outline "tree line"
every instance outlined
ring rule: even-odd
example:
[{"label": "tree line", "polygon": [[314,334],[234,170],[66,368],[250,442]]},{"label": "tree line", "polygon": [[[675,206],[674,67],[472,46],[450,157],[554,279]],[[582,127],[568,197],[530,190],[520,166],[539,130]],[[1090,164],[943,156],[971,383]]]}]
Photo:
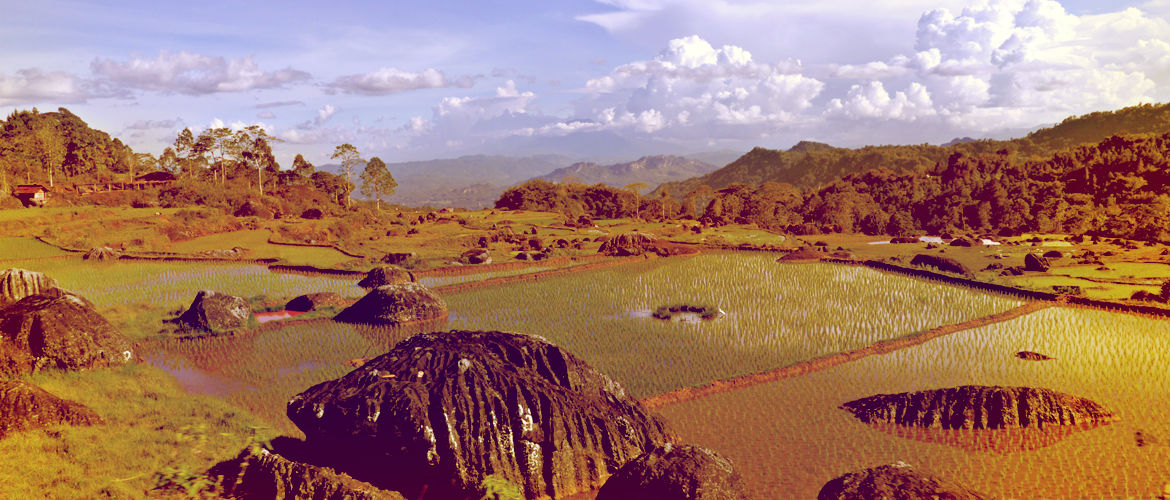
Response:
[{"label": "tree line", "polygon": [[35,108],[30,111],[15,111],[0,123],[0,198],[5,198],[16,184],[42,183],[52,188],[113,181],[119,178],[132,180],[144,174],[159,171],[174,174],[178,178],[170,187],[123,194],[131,199],[114,201],[149,205],[178,206],[206,205],[231,210],[253,200],[293,216],[310,207],[342,210],[352,207],[355,188],[375,199],[379,210],[381,198],[394,194],[397,184],[384,161],[376,157],[366,160],[352,144],[336,146],[332,159],[339,160],[345,172],[340,175],[318,170],[299,153],[289,169],[282,169],[273,153],[273,146],[283,141],[256,125],[234,130],[225,127],[206,129],[197,134],[188,128],[181,130],[159,158],[149,153],[136,153],[118,139],[110,139],[110,135],[92,128],[64,107],[53,113],[41,113]]},{"label": "tree line", "polygon": [[1008,149],[974,154],[958,149],[936,163],[897,170],[881,167],[847,174],[818,189],[801,189],[787,182],[734,182],[718,190],[702,184],[676,198],[663,189],[644,197],[635,191],[613,188],[599,184],[590,186],[534,180],[507,190],[496,203],[497,208],[557,211],[572,217],[583,215],[598,218],[641,216],[662,219],[690,218],[710,225],[753,224],[766,229],[801,234],[840,232],[898,236],[965,232],[988,233],[1006,230],[1024,232],[1090,234],[1170,243],[1170,133],[1158,134],[1118,134],[1095,144],[1082,145],[1042,158],[1026,158]]}]

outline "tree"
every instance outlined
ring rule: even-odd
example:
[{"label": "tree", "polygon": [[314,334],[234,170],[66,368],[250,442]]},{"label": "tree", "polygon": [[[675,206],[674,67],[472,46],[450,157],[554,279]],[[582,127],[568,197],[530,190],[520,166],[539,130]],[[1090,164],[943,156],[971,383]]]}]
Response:
[{"label": "tree", "polygon": [[167,147],[157,161],[159,168],[167,172],[174,174],[179,172],[180,161],[173,148],[171,147]]},{"label": "tree", "polygon": [[235,141],[240,152],[240,156],[247,167],[256,168],[259,194],[263,197],[263,174],[264,170],[277,171],[279,167],[272,152],[271,143],[283,142],[284,140],[268,135],[266,131],[257,125],[253,125],[237,132],[235,136]]},{"label": "tree", "polygon": [[292,171],[305,180],[307,180],[311,178],[315,168],[313,164],[304,159],[303,154],[297,154],[292,165]]},{"label": "tree", "polygon": [[330,159],[340,159],[342,168],[344,168],[346,185],[350,187],[346,190],[345,197],[345,203],[347,209],[351,206],[352,177],[352,170],[359,164],[365,162],[360,156],[360,154],[356,147],[348,143],[336,147],[335,152]]},{"label": "tree", "polygon": [[376,198],[377,208],[380,212],[380,199],[382,195],[388,196],[393,194],[398,185],[385,164],[379,157],[373,157],[366,163],[366,167],[360,175],[362,182],[361,187],[361,191],[368,196],[373,196]]},{"label": "tree", "polygon": [[649,187],[647,184],[639,182],[625,185],[624,188],[631,191],[635,194],[635,219],[640,218],[641,196],[641,191]]}]

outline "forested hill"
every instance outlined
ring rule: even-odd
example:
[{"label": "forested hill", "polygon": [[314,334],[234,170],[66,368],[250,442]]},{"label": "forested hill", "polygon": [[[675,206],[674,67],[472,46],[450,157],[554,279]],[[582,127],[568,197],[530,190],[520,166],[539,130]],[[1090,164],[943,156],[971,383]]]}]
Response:
[{"label": "forested hill", "polygon": [[611,165],[601,165],[590,162],[582,162],[558,169],[538,177],[551,182],[557,182],[570,177],[576,178],[576,182],[588,184],[604,183],[615,187],[619,187],[635,183],[643,183],[653,186],[675,179],[683,179],[708,173],[717,169],[716,165],[681,157],[660,155],[643,157],[635,161]]},{"label": "forested hill", "polygon": [[767,182],[788,183],[803,191],[819,189],[847,175],[872,169],[883,168],[898,172],[931,168],[956,152],[974,155],[1007,151],[1010,156],[1021,160],[1040,159],[1082,144],[1094,144],[1116,134],[1170,133],[1170,104],[1144,104],[1115,111],[1097,112],[1077,117],[1071,117],[1054,126],[1033,132],[1025,137],[1008,141],[982,140],[961,143],[948,147],[930,145],[888,146],[868,146],[856,149],[836,148],[820,143],[803,142],[786,151],[757,148],[723,168],[706,175],[681,181],[661,184],[651,195],[657,196],[663,191],[678,200],[703,184],[717,190],[735,183],[757,186]]},{"label": "forested hill", "polygon": [[0,192],[8,192],[11,185],[25,182],[27,178],[34,182],[45,182],[46,173],[51,173],[54,182],[65,180],[72,182],[95,182],[108,179],[116,172],[126,172],[139,162],[132,149],[117,139],[111,139],[108,133],[90,128],[85,122],[63,107],[56,112],[41,113],[35,109],[14,111],[0,125]]}]

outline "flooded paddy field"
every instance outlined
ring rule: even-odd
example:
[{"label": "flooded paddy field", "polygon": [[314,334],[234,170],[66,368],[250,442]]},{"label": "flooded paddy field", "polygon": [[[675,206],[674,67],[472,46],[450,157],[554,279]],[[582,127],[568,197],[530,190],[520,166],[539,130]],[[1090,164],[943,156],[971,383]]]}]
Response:
[{"label": "flooded paddy field", "polygon": [[[1009,321],[953,334],[916,346],[843,364],[822,371],[670,406],[661,411],[686,441],[713,449],[733,459],[750,484],[756,498],[814,498],[824,482],[850,471],[902,461],[997,498],[1156,498],[1170,480],[1170,375],[1165,368],[1170,359],[1170,322],[1085,309],[1050,308]],[[1121,415],[1119,422],[1094,428],[1056,428],[1003,431],[983,430],[929,430],[864,424],[839,407],[843,403],[868,396],[952,387],[964,385],[1024,386],[1050,389],[1090,399]],[[1024,361],[1013,356],[1024,349],[1055,357],[1049,361]]]},{"label": "flooded paddy field", "polygon": [[[170,369],[194,367],[220,378],[252,388],[226,396],[267,417],[273,425],[287,432],[295,432],[283,415],[286,400],[317,383],[338,377],[351,370],[343,361],[382,354],[409,335],[423,331],[457,329],[514,331],[540,335],[563,347],[620,383],[635,397],[647,397],[685,387],[791,365],[798,362],[1000,312],[1019,305],[1019,301],[859,268],[822,264],[778,265],[773,256],[757,254],[715,254],[683,259],[656,259],[578,275],[478,289],[444,296],[451,312],[448,321],[397,328],[376,328],[341,324],[326,320],[288,323],[276,321],[257,331],[239,336],[163,342],[152,362]],[[711,321],[670,321],[637,313],[678,302],[714,304],[727,313]]]}]

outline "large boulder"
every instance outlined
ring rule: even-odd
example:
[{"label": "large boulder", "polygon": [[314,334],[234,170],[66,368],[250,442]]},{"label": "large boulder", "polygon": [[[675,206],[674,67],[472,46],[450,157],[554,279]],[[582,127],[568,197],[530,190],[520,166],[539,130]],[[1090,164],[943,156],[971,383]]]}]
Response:
[{"label": "large boulder", "polygon": [[952,240],[949,244],[950,246],[965,247],[971,247],[976,244],[971,240],[966,237],[960,237]]},{"label": "large boulder", "polygon": [[1024,260],[1024,267],[1026,271],[1041,272],[1047,272],[1051,266],[1050,263],[1046,257],[1039,255],[1030,253],[1025,255]]},{"label": "large boulder", "polygon": [[383,488],[396,490],[413,499],[425,488],[427,498],[464,498],[476,494],[477,487],[490,474],[520,486],[526,498],[563,498],[596,488],[626,463],[674,438],[661,420],[649,413],[617,383],[566,351],[537,336],[493,331],[455,331],[415,335],[339,379],[319,384],[294,397],[287,406],[287,416],[305,433],[309,444],[339,470]]},{"label": "large boulder", "polygon": [[412,252],[406,253],[388,253],[382,258],[382,262],[391,265],[400,265],[408,261],[417,257],[417,253]]},{"label": "large boulder", "polygon": [[288,302],[285,306],[285,310],[306,312],[316,310],[322,307],[329,306],[340,306],[345,305],[346,301],[341,295],[331,292],[322,292],[302,295],[295,298]]},{"label": "large boulder", "polygon": [[955,483],[917,470],[911,466],[902,462],[893,464],[851,472],[831,480],[823,486],[818,495],[817,500],[916,500],[924,499],[945,500],[978,500],[989,498]]},{"label": "large boulder", "polygon": [[448,316],[447,303],[431,290],[422,284],[411,282],[387,285],[376,287],[355,303],[334,317],[335,321],[347,323],[370,324],[397,324],[414,321],[442,318]]},{"label": "large boulder", "polygon": [[23,381],[0,381],[0,439],[13,433],[50,427],[59,425],[82,426],[99,425],[104,423],[98,414],[91,409],[79,403],[62,399],[38,387]]},{"label": "large boulder", "polygon": [[192,329],[209,331],[233,329],[245,326],[252,315],[251,306],[246,299],[211,290],[201,290],[197,294],[191,305],[178,319],[179,323]]},{"label": "large boulder", "polygon": [[968,267],[957,260],[952,258],[942,256],[927,254],[917,254],[911,261],[911,265],[920,266],[929,266],[934,267],[940,271],[966,275],[973,273]]},{"label": "large boulder", "polygon": [[131,343],[101,315],[89,301],[70,292],[55,287],[38,294],[28,296],[0,311],[0,374],[26,374],[46,368],[56,368],[66,370],[81,370],[125,363],[132,358]]},{"label": "large boulder", "polygon": [[13,268],[0,271],[0,310],[30,295],[34,295],[59,285],[56,281],[42,273]]},{"label": "large boulder", "polygon": [[660,238],[655,235],[651,234],[636,232],[622,233],[603,243],[599,249],[599,253],[612,256],[628,256],[641,255],[647,253],[658,253],[659,247],[662,242]]},{"label": "large boulder", "polygon": [[795,251],[789,253],[777,259],[777,262],[794,262],[821,260],[829,255],[825,253],[808,247],[803,247]]},{"label": "large boulder", "polygon": [[749,496],[742,478],[731,461],[710,450],[692,445],[675,445],[667,443],[625,464],[617,473],[608,479],[597,495],[597,500],[748,500]]},{"label": "large boulder", "polygon": [[315,220],[319,220],[325,217],[324,212],[318,208],[311,208],[304,210],[301,214],[301,218]]},{"label": "large boulder", "polygon": [[460,263],[475,265],[482,264],[488,264],[492,263],[492,258],[489,250],[482,248],[468,250],[460,256]]},{"label": "large boulder", "polygon": [[398,500],[405,499],[399,493],[382,490],[327,467],[321,467],[288,459],[279,454],[261,448],[254,454],[249,450],[245,450],[234,460],[219,464],[211,472],[225,477],[226,494],[231,498],[246,500],[295,499],[334,500]]},{"label": "large boulder", "polygon": [[877,395],[845,403],[840,408],[851,412],[861,421],[869,423],[878,422],[925,428],[958,429],[1004,429],[1086,424],[1100,424],[1118,421],[1120,417],[1090,400],[1050,390],[1024,387],[975,386],[960,387],[887,395]]},{"label": "large boulder", "polygon": [[369,289],[387,285],[392,285],[417,281],[413,273],[396,266],[382,266],[370,270],[364,278],[358,282],[358,286]]},{"label": "large boulder", "polygon": [[101,247],[94,247],[82,255],[83,260],[116,260],[122,255],[112,248],[107,246]]}]

